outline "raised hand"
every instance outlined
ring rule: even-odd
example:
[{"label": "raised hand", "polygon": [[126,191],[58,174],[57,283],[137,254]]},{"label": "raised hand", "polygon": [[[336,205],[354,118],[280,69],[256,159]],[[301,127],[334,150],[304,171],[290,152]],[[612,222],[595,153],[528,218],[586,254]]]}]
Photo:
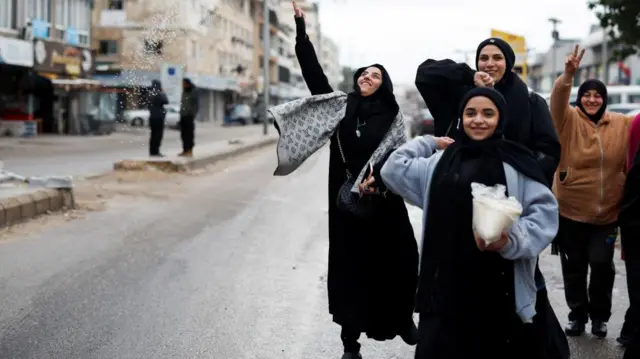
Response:
[{"label": "raised hand", "polygon": [[474,74],[474,83],[476,87],[494,87],[495,83],[495,81],[489,74],[484,72],[479,71]]},{"label": "raised hand", "polygon": [[300,18],[300,17],[304,18],[304,12],[298,8],[296,2],[294,1],[292,1],[292,3],[294,10],[294,15],[296,18]]},{"label": "raised hand", "polygon": [[456,141],[449,137],[436,137],[435,139],[439,150],[443,150],[447,148],[450,145]]},{"label": "raised hand", "polygon": [[578,69],[585,52],[584,48],[579,51],[579,47],[580,46],[576,45],[573,53],[569,55],[565,63],[565,73],[572,76],[576,73]]}]

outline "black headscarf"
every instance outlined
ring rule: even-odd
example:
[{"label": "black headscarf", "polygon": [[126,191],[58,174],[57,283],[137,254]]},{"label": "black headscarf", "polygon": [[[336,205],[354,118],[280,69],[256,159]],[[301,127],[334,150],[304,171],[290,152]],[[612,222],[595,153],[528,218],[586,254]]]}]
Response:
[{"label": "black headscarf", "polygon": [[[423,244],[423,258],[421,262],[421,282],[418,294],[421,305],[420,311],[429,310],[459,311],[465,299],[459,297],[474,291],[479,284],[473,283],[479,280],[483,282],[481,286],[487,286],[485,278],[475,276],[474,272],[484,270],[478,268],[467,270],[466,266],[482,265],[485,257],[480,257],[473,238],[472,223],[473,209],[470,183],[475,182],[490,186],[498,184],[507,185],[503,162],[508,163],[518,171],[537,181],[545,183],[545,177],[540,166],[530,151],[519,144],[503,139],[503,131],[507,116],[506,103],[502,95],[491,88],[475,88],[468,92],[461,103],[460,119],[469,100],[478,96],[488,97],[496,106],[499,113],[498,125],[493,135],[485,140],[475,141],[468,137],[460,124],[455,142],[445,150],[434,171],[429,192],[429,204]],[[425,274],[438,271],[439,276],[438,280]],[[442,299],[429,299],[430,293],[439,292],[437,297]],[[460,263],[466,263],[461,268]]]},{"label": "black headscarf", "polygon": [[494,45],[499,48],[505,58],[506,66],[504,75],[495,85],[495,89],[500,92],[506,101],[508,108],[510,122],[505,124],[504,131],[505,136],[511,140],[528,145],[530,140],[530,136],[532,123],[529,96],[529,90],[527,86],[520,78],[517,74],[512,71],[515,64],[516,58],[515,54],[511,46],[505,41],[499,38],[490,38],[483,41],[478,45],[476,55],[476,68],[478,68],[480,54],[482,49],[489,45]]},{"label": "black headscarf", "polygon": [[[399,109],[397,102],[393,93],[393,84],[387,70],[381,64],[372,64],[372,65],[360,68],[356,70],[353,76],[353,92],[349,95],[358,97],[359,107],[360,111],[371,112],[380,112],[383,110],[390,113],[395,117]],[[358,79],[364,71],[372,66],[381,70],[382,80],[380,87],[375,92],[369,96],[361,96],[358,83]],[[365,118],[366,113],[359,114]]]},{"label": "black headscarf", "polygon": [[[576,103],[578,108],[580,108],[585,115],[592,121],[597,124],[602,117],[606,109],[608,102],[608,94],[606,86],[604,83],[596,79],[589,79],[582,83],[578,90],[577,99]],[[591,90],[595,90],[602,97],[603,101],[602,105],[596,114],[592,115],[588,114],[582,104],[581,100],[584,95]]]},{"label": "black headscarf", "polygon": [[[512,166],[515,170],[534,180],[546,185],[547,183],[541,167],[531,151],[522,145],[513,141],[505,139],[504,133],[505,127],[508,122],[509,114],[506,101],[502,95],[495,90],[488,88],[475,88],[467,92],[461,103],[460,110],[460,121],[456,138],[456,142],[446,150],[440,163],[445,163],[449,161],[456,162],[462,160],[466,153],[472,153],[476,155],[480,153],[484,156],[488,156],[498,158]],[[481,96],[489,98],[496,106],[499,113],[499,120],[498,125],[494,133],[490,138],[480,141],[475,141],[469,138],[464,131],[462,121],[465,106],[473,97]]]},{"label": "black headscarf", "polygon": [[[357,69],[353,76],[353,91],[348,94],[346,113],[340,125],[340,136],[350,171],[358,172],[366,165],[372,154],[388,131],[399,111],[399,107],[393,93],[393,84],[387,70],[379,63]],[[382,81],[379,88],[372,94],[368,96],[362,96],[357,81],[361,74],[369,67],[376,67],[381,71]],[[384,161],[374,165],[374,174],[379,175],[379,171]],[[362,134],[361,138],[357,137],[355,132],[359,129]],[[358,129],[358,124],[367,123]]]}]

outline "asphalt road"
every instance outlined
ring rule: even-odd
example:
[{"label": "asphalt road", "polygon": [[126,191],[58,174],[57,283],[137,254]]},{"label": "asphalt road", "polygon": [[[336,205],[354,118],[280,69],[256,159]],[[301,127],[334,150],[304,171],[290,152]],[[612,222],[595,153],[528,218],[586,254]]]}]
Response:
[{"label": "asphalt road", "polygon": [[[4,169],[25,176],[66,175],[79,176],[100,173],[111,170],[116,161],[128,158],[140,158],[148,155],[148,146],[149,136],[147,128],[120,126],[118,132],[108,136],[43,136],[39,138],[25,139],[3,139],[0,143],[0,158],[4,163]],[[262,133],[262,127],[257,125],[237,127],[223,127],[213,124],[196,124],[196,146],[194,150],[197,155],[198,146],[215,141],[224,141],[245,136],[257,135]],[[181,151],[181,143],[179,130],[166,129],[161,150],[165,155],[175,155]]]},{"label": "asphalt road", "polygon": [[[321,152],[290,177],[272,177],[276,154],[270,149],[240,161],[216,173],[194,177],[174,188],[171,195],[113,199],[107,209],[30,235],[16,235],[0,245],[0,358],[122,359],[135,358],[295,359],[328,359],[341,357],[339,328],[331,322],[326,302],[327,205],[326,201],[327,151]],[[627,301],[623,278],[619,274],[615,301],[616,307],[609,338],[600,341],[589,336],[572,341],[575,359],[621,358],[614,341]],[[413,349],[398,339],[382,343],[363,339],[363,357],[380,359],[413,358]],[[566,316],[558,258],[545,255],[542,261],[554,303],[563,323]],[[415,228],[418,233],[421,211],[411,208]]]}]

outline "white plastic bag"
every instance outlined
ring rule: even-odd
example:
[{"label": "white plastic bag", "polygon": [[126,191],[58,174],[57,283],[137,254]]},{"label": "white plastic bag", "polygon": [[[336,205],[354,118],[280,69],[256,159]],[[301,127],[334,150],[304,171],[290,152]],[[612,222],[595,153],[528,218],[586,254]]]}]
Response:
[{"label": "white plastic bag", "polygon": [[506,187],[500,184],[490,187],[475,182],[471,184],[473,200],[473,230],[484,240],[487,245],[499,240],[503,232],[512,226],[522,213],[523,207],[515,197],[506,197]]}]

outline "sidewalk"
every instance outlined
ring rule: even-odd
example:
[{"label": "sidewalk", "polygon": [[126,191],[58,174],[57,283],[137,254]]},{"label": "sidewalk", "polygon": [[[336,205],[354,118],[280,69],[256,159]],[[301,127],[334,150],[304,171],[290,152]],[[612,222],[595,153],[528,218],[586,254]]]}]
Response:
[{"label": "sidewalk", "polygon": [[[109,136],[92,137],[46,136],[30,139],[3,139],[0,143],[0,160],[4,162],[4,169],[25,176],[63,175],[80,176],[92,175],[112,170],[114,163],[123,159],[145,157],[148,153],[148,132],[144,129],[137,128],[127,132],[115,133]],[[213,143],[248,137],[259,136],[262,132],[262,126],[223,127],[209,124],[197,124],[195,145],[194,153],[198,154],[199,147],[203,147]],[[182,151],[179,131],[166,129],[161,151],[170,157]],[[276,134],[275,129],[270,128],[270,134]]]}]

